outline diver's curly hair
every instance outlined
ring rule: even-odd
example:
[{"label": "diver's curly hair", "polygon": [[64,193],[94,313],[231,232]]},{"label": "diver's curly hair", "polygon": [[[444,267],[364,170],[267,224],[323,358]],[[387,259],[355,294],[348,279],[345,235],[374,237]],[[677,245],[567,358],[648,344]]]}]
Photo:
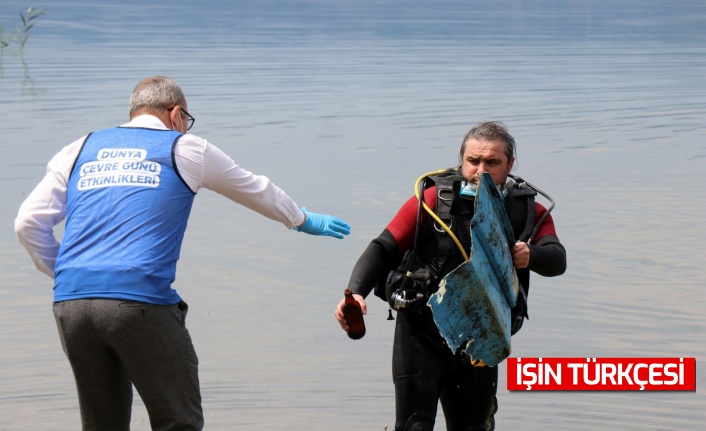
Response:
[{"label": "diver's curly hair", "polygon": [[459,163],[463,163],[463,157],[467,143],[471,138],[480,141],[489,141],[500,140],[505,143],[505,154],[509,162],[511,160],[515,157],[516,150],[515,139],[512,137],[507,128],[502,122],[494,121],[485,122],[479,123],[472,128],[470,130],[463,139],[459,154]]}]

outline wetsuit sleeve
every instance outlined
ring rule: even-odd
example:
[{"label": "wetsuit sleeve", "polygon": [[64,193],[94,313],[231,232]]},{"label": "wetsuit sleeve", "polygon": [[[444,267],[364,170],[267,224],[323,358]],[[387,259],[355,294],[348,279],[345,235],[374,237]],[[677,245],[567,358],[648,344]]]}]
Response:
[{"label": "wetsuit sleeve", "polygon": [[[547,277],[557,276],[564,273],[567,265],[565,249],[558,239],[552,216],[548,214],[539,229],[533,244],[529,245],[530,255],[529,269],[538,274]],[[535,203],[536,215],[536,220],[538,220],[545,214],[546,210],[541,204]]]},{"label": "wetsuit sleeve", "polygon": [[553,235],[548,235],[543,237],[534,244],[529,246],[530,252],[530,256],[529,269],[538,274],[547,277],[557,276],[564,273],[567,265],[566,260],[566,252],[563,246],[559,241],[557,237]]},{"label": "wetsuit sleeve", "polygon": [[[390,223],[388,224],[387,229],[392,235],[399,247],[400,252],[400,256],[410,249],[414,246],[414,239],[418,206],[419,202],[415,196],[407,200]],[[424,201],[430,209],[434,210],[436,206],[436,187],[431,187],[424,190]],[[426,211],[422,210],[421,217],[422,223],[426,217]]]},{"label": "wetsuit sleeve", "polygon": [[353,270],[349,281],[348,288],[354,293],[359,294],[365,297],[380,283],[384,283],[387,276],[390,270],[398,265],[400,260],[397,244],[389,230],[385,229],[380,235],[370,243],[358,260]]},{"label": "wetsuit sleeve", "polygon": [[[380,283],[384,283],[389,272],[398,267],[405,252],[413,247],[418,205],[418,199],[414,195],[403,204],[403,205],[382,233],[370,243],[355,265],[350,278],[348,288],[353,292],[365,297]],[[424,191],[425,202],[432,210],[436,204],[436,187],[430,187]],[[423,221],[425,216],[424,210],[421,215]]]}]

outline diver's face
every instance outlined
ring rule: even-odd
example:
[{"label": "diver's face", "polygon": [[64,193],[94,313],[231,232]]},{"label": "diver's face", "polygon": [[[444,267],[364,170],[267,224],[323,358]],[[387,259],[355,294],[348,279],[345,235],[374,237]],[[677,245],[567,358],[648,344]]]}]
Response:
[{"label": "diver's face", "polygon": [[505,153],[505,143],[500,140],[491,141],[483,140],[469,139],[466,144],[461,166],[462,175],[467,181],[478,184],[480,174],[486,172],[490,174],[496,185],[500,185],[504,184],[512,168],[514,161],[514,157],[509,161]]}]

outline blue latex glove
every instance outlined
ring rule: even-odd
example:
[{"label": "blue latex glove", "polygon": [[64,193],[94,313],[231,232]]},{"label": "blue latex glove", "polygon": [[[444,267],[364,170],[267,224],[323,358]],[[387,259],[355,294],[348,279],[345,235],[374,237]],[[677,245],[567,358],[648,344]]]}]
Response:
[{"label": "blue latex glove", "polygon": [[348,223],[336,217],[328,215],[310,212],[304,207],[300,209],[306,215],[306,219],[301,227],[295,227],[294,230],[306,233],[311,235],[330,236],[342,239],[350,233],[350,227]]}]

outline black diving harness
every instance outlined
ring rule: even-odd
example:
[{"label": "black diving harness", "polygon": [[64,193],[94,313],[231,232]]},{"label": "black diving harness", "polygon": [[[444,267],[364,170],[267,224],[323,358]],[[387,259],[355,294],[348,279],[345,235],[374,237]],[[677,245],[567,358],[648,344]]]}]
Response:
[{"label": "black diving harness", "polygon": [[[395,271],[390,271],[385,288],[385,295],[390,306],[387,320],[394,320],[392,310],[408,309],[412,311],[420,312],[427,297],[422,292],[429,283],[428,270],[420,276],[419,271],[412,271],[416,261],[417,249],[421,228],[421,217],[423,208],[449,236],[454,242],[463,256],[465,262],[470,261],[469,257],[461,243],[446,223],[424,202],[423,193],[425,189],[424,185],[429,177],[440,174],[454,171],[450,169],[444,169],[427,173],[419,177],[415,184],[415,195],[418,200],[414,242],[412,248],[403,258],[401,266]],[[554,200],[546,193],[537,187],[519,177],[507,174],[520,189],[530,189],[546,198],[551,203],[544,213],[528,232],[523,231],[518,240],[530,245],[535,238],[542,224],[555,206]]]}]

